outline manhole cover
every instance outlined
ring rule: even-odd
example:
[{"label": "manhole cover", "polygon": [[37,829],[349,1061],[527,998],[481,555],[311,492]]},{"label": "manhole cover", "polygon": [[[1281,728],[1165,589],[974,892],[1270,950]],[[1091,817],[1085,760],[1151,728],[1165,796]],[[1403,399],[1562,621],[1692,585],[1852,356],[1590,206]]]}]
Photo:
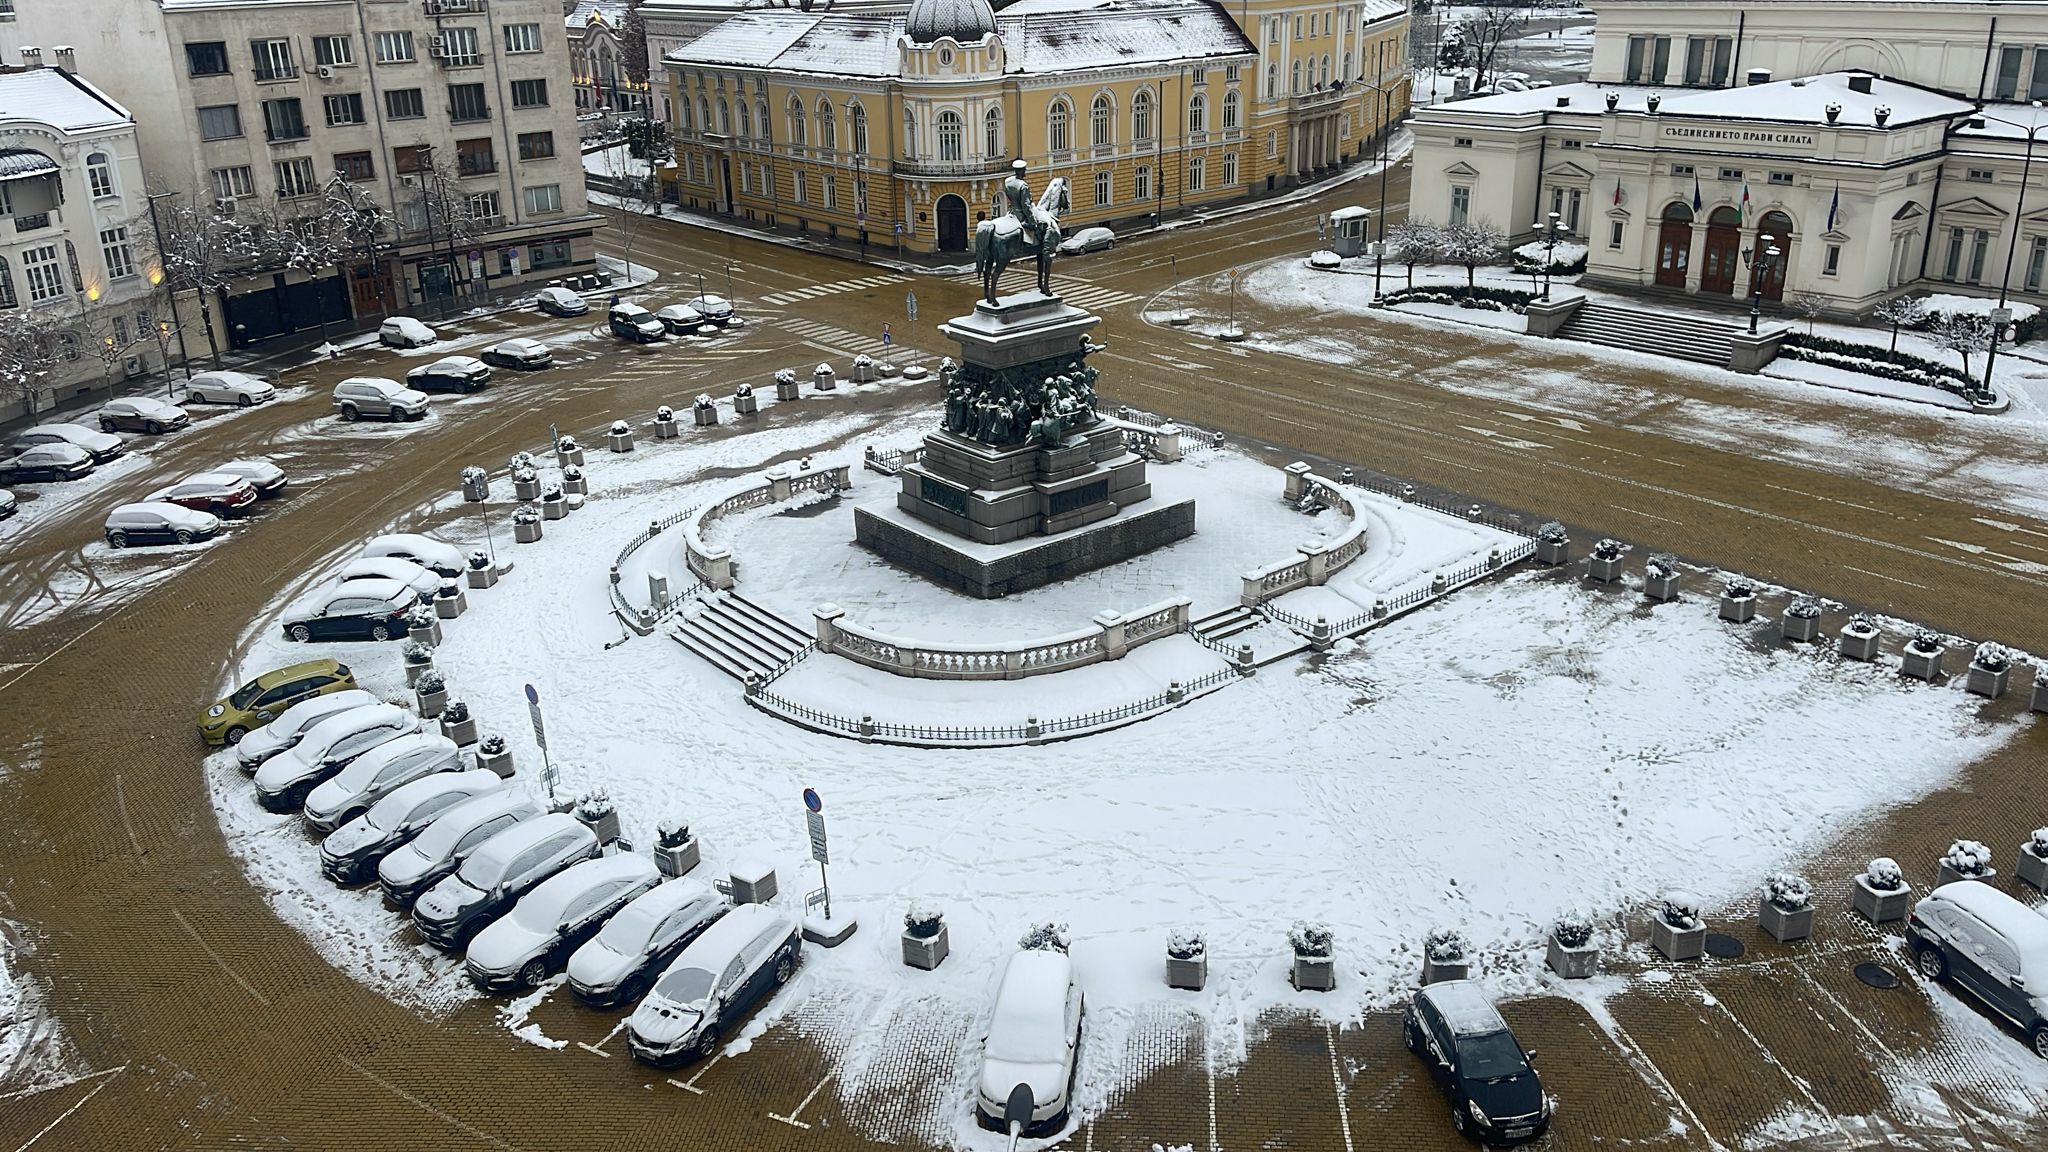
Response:
[{"label": "manhole cover", "polygon": [[1734,937],[1725,934],[1711,933],[1705,937],[1704,948],[1707,953],[1718,958],[1730,959],[1742,956],[1745,951],[1744,945]]},{"label": "manhole cover", "polygon": [[1867,962],[1856,965],[1854,969],[1855,976],[1863,983],[1874,988],[1889,989],[1897,987],[1900,982],[1898,975],[1892,969],[1880,964]]}]

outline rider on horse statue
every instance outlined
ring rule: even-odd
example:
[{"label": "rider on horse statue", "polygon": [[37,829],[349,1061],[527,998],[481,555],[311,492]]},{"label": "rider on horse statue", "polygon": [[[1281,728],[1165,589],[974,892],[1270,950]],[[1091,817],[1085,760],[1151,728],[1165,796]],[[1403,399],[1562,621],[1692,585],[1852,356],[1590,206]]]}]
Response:
[{"label": "rider on horse statue", "polygon": [[996,286],[1002,272],[1014,256],[1028,254],[1035,258],[1039,292],[1051,296],[1050,274],[1051,262],[1061,236],[1058,216],[1072,207],[1066,177],[1053,177],[1043,194],[1034,201],[1026,178],[1027,164],[1021,159],[1013,162],[1012,173],[1002,184],[1003,215],[977,225],[974,247],[985,299],[992,305],[997,301]]}]

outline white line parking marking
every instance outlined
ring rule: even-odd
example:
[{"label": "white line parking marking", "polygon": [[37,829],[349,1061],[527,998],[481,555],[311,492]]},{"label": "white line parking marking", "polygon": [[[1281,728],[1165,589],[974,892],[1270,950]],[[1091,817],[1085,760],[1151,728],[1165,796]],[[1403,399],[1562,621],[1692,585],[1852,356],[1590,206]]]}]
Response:
[{"label": "white line parking marking", "polygon": [[[681,1088],[699,1095],[704,1095],[706,1090],[698,1088],[695,1084],[724,1057],[722,1053],[708,1062],[686,1083],[676,1085]],[[672,1079],[670,1083],[676,1083]]]},{"label": "white line parking marking", "polygon": [[128,1065],[124,1064],[106,1073],[95,1073],[90,1075],[105,1075],[105,1079],[17,1148],[16,1152],[25,1152],[80,1109],[108,1085],[116,1075],[125,1070]]},{"label": "white line parking marking", "polygon": [[795,1119],[812,1101],[823,1088],[833,1077],[829,1073],[820,1080],[788,1115],[768,1114],[770,1118],[807,1130],[812,1127],[809,1123]]},{"label": "white line parking marking", "polygon": [[622,1019],[603,1037],[594,1045],[578,1041],[577,1046],[599,1056],[609,1058],[611,1054],[602,1050],[602,1046],[607,1043],[624,1028],[626,1022]]},{"label": "white line parking marking", "polygon": [[393,1084],[344,1056],[342,1062],[379,1086],[422,1109],[478,1140],[501,1149],[514,1149],[514,1146],[466,1123],[398,1086]]},{"label": "white line parking marking", "polygon": [[224,971],[261,1004],[267,1008],[271,1003],[252,985],[227,963],[217,951],[201,937],[181,911],[173,907],[170,912],[193,939],[215,962]]},{"label": "white line parking marking", "polygon": [[1334,1032],[1332,1026],[1325,1022],[1326,1044],[1329,1055],[1331,1070],[1346,1152],[1355,1152],[1353,1140],[1349,1125],[1345,1089],[1342,1081],[1337,1053],[1334,1042]]},{"label": "white line parking marking", "polygon": [[1630,1054],[1651,1072],[1667,1097],[1678,1104],[1693,1125],[1707,1141],[1710,1147],[1718,1149],[1724,1147],[1704,1124],[1687,1100],[1680,1094],[1659,1067],[1626,1031],[1616,1019],[1609,1016],[1602,1021],[1603,1027],[1628,1050]]},{"label": "white line parking marking", "polygon": [[1848,565],[1841,565],[1846,570],[1918,588],[1925,589],[1927,586],[1890,575]]}]

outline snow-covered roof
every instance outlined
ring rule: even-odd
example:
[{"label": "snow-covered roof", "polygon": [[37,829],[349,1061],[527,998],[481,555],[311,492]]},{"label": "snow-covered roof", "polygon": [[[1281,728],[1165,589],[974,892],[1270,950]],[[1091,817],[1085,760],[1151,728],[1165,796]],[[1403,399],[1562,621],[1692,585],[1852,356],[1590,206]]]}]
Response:
[{"label": "snow-covered roof", "polygon": [[2020,955],[2022,974],[2037,987],[2048,977],[2048,922],[2031,909],[1989,885],[1976,881],[1959,881],[1939,886],[1930,895],[1950,902],[1975,916],[2010,941]]},{"label": "snow-covered roof", "polygon": [[1944,94],[1894,80],[1870,76],[1871,92],[1857,92],[1850,87],[1851,72],[1838,72],[1742,87],[1702,90],[1636,85],[1614,85],[1585,82],[1486,95],[1452,101],[1436,107],[1455,113],[1597,115],[1605,112],[1608,94],[1617,97],[1616,111],[1647,112],[1649,96],[1658,95],[1661,116],[1809,124],[1827,128],[1826,110],[1830,104],[1840,105],[1836,126],[1874,127],[1877,107],[1889,109],[1888,126],[1896,127],[1937,119],[1950,119],[1970,113],[1974,106]]},{"label": "snow-covered roof", "polygon": [[905,31],[914,43],[929,44],[947,36],[959,43],[977,43],[996,30],[995,13],[987,0],[911,0],[906,16]]},{"label": "snow-covered roof", "polygon": [[10,180],[56,172],[59,168],[55,161],[42,153],[31,149],[9,148],[0,150],[0,180]]},{"label": "snow-covered roof", "polygon": [[1975,127],[1973,119],[1958,125],[1955,135],[1984,138],[2026,140],[2030,129],[2037,130],[2048,124],[2048,108],[2016,104],[1989,104],[1982,109],[1983,128]]},{"label": "snow-covered roof", "polygon": [[1500,1031],[1505,1028],[1504,1022],[1492,1001],[1478,983],[1466,980],[1453,980],[1428,985],[1421,992],[1440,1012],[1453,1035],[1481,1035]]},{"label": "snow-covered roof", "polygon": [[1329,214],[1330,221],[1337,222],[1360,217],[1370,217],[1370,210],[1362,206],[1350,205],[1332,210]]},{"label": "snow-covered roof", "polygon": [[46,124],[66,132],[77,132],[132,124],[133,120],[125,108],[77,76],[61,69],[47,68],[0,70],[0,120],[27,120]]},{"label": "snow-covered roof", "polygon": [[571,29],[582,29],[594,22],[600,22],[616,30],[623,28],[628,6],[623,0],[579,0],[565,16],[565,26]]}]

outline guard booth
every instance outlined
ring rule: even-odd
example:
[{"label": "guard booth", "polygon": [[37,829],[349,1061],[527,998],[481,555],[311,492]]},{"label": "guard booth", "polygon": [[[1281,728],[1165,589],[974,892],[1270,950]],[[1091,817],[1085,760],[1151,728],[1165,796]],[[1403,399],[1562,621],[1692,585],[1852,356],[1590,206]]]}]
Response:
[{"label": "guard booth", "polygon": [[1360,206],[1347,206],[1333,210],[1329,215],[1330,235],[1330,248],[1340,257],[1353,257],[1365,254],[1370,234],[1370,210]]}]

